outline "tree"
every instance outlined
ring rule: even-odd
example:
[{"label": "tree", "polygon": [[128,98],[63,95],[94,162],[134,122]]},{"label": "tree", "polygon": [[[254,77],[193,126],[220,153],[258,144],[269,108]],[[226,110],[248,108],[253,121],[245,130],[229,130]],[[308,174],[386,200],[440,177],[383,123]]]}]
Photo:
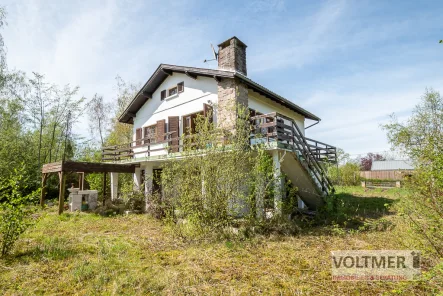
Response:
[{"label": "tree", "polygon": [[109,122],[109,114],[111,107],[109,103],[104,102],[103,96],[100,96],[96,93],[87,106],[88,110],[90,130],[94,140],[96,134],[98,134],[100,141],[101,146],[103,146],[105,142],[106,135]]},{"label": "tree", "polygon": [[[4,87],[3,86],[5,73],[7,67],[6,66],[6,54],[4,48],[4,44],[3,37],[0,33],[0,88]],[[6,12],[4,8],[0,6],[0,30],[5,24]]]},{"label": "tree", "polygon": [[377,153],[368,153],[368,154],[360,159],[360,169],[364,171],[368,171],[371,170],[372,165],[373,161],[384,161],[385,159],[385,157]]},{"label": "tree", "polygon": [[405,122],[400,122],[393,114],[391,123],[382,126],[386,131],[392,147],[407,155],[414,162],[416,170],[409,183],[412,193],[406,197],[401,199],[400,207],[401,211],[411,224],[416,233],[415,241],[428,251],[433,253],[442,258],[443,252],[443,199],[443,99],[439,93],[431,89],[427,89],[420,102],[415,108],[410,118]]},{"label": "tree", "polygon": [[132,125],[119,122],[118,119],[138,92],[140,86],[138,85],[125,82],[120,76],[116,76],[117,90],[117,105],[114,109],[114,115],[112,119],[111,127],[111,131],[107,140],[107,145],[115,145],[127,143],[132,142],[133,129]]}]

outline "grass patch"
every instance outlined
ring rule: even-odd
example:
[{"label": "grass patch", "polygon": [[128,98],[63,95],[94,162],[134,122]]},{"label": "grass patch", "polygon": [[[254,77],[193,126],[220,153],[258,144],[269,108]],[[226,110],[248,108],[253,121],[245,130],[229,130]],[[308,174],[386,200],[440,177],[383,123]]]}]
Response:
[{"label": "grass patch", "polygon": [[0,261],[0,294],[112,294],[135,295],[158,294],[258,294],[337,295],[350,294],[354,295],[399,294],[419,295],[436,292],[424,281],[395,283],[387,282],[331,282],[330,251],[344,249],[401,249],[405,247],[402,237],[403,225],[392,206],[405,192],[398,189],[366,191],[357,187],[337,189],[337,195],[348,209],[352,219],[359,219],[366,223],[381,223],[385,218],[392,226],[380,229],[376,227],[352,231],[345,227],[336,227],[344,231],[338,235],[326,227],[309,227],[295,235],[273,235],[265,237],[256,236],[244,241],[230,240],[215,242],[186,242],[173,236],[160,222],[143,215],[102,217],[91,214],[66,214],[59,216],[52,212],[47,212],[36,227],[27,232],[20,241],[14,254]]}]

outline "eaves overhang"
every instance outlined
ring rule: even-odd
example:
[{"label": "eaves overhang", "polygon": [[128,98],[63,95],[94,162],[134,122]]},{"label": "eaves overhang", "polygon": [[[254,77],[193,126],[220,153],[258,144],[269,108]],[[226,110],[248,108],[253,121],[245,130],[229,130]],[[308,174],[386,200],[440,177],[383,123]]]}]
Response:
[{"label": "eaves overhang", "polygon": [[241,73],[227,70],[220,70],[203,68],[189,67],[165,64],[160,64],[159,66],[153,74],[135,96],[118,120],[123,123],[133,124],[133,119],[142,106],[150,99],[152,99],[152,95],[155,91],[163,82],[166,78],[174,73],[181,73],[186,75],[193,79],[197,79],[198,76],[209,77],[213,78],[217,81],[224,79],[237,79],[244,83],[248,88],[304,116],[309,119],[320,121],[321,119],[315,115],[257,83],[242,74]]}]

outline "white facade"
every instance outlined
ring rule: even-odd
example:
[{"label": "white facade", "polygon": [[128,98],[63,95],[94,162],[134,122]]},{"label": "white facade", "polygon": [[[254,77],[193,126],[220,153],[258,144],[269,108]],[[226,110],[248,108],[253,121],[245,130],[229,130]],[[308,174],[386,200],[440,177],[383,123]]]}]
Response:
[{"label": "white facade", "polygon": [[[135,115],[133,129],[133,141],[136,141],[136,129],[141,128],[144,133],[144,127],[155,125],[160,120],[166,120],[166,128],[168,125],[168,117],[173,116],[179,116],[179,134],[183,134],[182,118],[187,115],[203,111],[203,104],[217,104],[218,99],[217,88],[217,84],[214,79],[205,77],[199,77],[195,80],[184,74],[176,73],[166,78],[153,94],[151,99],[149,99]],[[184,91],[171,96],[167,96],[162,102],[161,98],[161,90],[169,90],[180,82],[184,82]],[[141,147],[134,149],[135,154],[134,158],[144,158],[148,156],[147,153],[138,153],[146,150],[146,148]],[[167,155],[167,150],[150,152],[149,156]],[[164,148],[168,143],[153,144],[150,149]],[[216,122],[216,114],[214,114],[214,119]]]},{"label": "white facade", "polygon": [[[182,117],[194,113],[203,111],[203,104],[210,104],[217,105],[218,99],[218,88],[217,83],[214,79],[200,76],[195,80],[184,74],[175,73],[166,78],[153,94],[151,99],[146,102],[136,114],[133,127],[133,141],[136,141],[136,130],[141,127],[144,132],[144,127],[154,125],[160,120],[165,120],[168,124],[168,117],[173,116],[179,116],[179,126],[180,136],[183,132]],[[263,96],[252,91],[248,91],[248,107],[263,114],[277,112],[293,119],[304,134],[304,116],[293,111]],[[180,82],[184,82],[184,91],[161,100],[161,91],[170,89],[175,86]],[[152,152],[150,156],[166,154],[166,151],[162,152]],[[135,155],[135,158],[142,158],[147,157],[143,153]],[[152,145],[152,149],[161,148],[163,144]],[[135,152],[141,151],[144,148],[134,148]],[[214,115],[214,122],[217,121],[216,109]]]},{"label": "white facade", "polygon": [[[151,99],[148,100],[137,113],[134,119],[133,136],[135,142],[135,132],[137,128],[145,127],[151,125],[156,124],[158,120],[166,119],[170,116],[182,116],[201,111],[203,111],[203,103],[209,103],[216,104],[218,100],[217,89],[217,83],[213,78],[199,77],[195,80],[183,74],[176,73],[168,77],[157,89],[153,94]],[[167,90],[175,86],[180,82],[184,82],[184,92],[168,97],[162,101],[161,98],[161,90]],[[182,127],[180,124],[180,135],[182,132]]]}]

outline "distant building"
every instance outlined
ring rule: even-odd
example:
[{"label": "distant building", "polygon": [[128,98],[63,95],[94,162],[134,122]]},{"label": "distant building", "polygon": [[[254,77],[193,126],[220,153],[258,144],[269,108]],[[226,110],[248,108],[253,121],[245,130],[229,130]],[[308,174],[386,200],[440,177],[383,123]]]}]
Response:
[{"label": "distant building", "polygon": [[414,172],[414,167],[410,160],[388,160],[384,161],[373,161],[372,166],[370,171],[360,171],[360,177],[365,179],[388,180],[402,180],[405,176],[409,176]]},{"label": "distant building", "polygon": [[372,164],[371,171],[399,171],[397,170],[406,171],[412,171],[415,169],[414,168],[411,161],[407,160],[388,160],[384,161],[373,161]]}]

